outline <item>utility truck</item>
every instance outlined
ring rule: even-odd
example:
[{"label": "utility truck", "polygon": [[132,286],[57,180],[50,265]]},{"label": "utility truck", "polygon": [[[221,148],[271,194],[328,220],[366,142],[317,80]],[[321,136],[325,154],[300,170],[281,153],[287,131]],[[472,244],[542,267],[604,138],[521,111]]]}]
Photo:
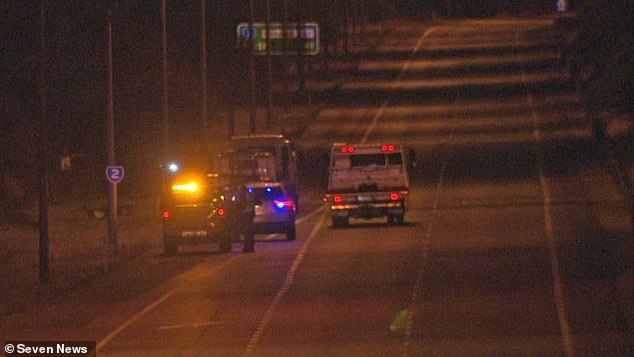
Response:
[{"label": "utility truck", "polygon": [[405,154],[402,146],[398,144],[356,144],[336,143],[331,146],[328,184],[327,191],[323,198],[331,213],[333,227],[340,227],[348,225],[350,218],[372,219],[379,217],[387,217],[388,223],[394,225],[403,224],[407,206],[407,200],[409,193],[409,181]]},{"label": "utility truck", "polygon": [[273,134],[262,134],[260,135],[253,135],[235,136],[231,138],[227,149],[217,154],[214,160],[214,170],[222,174],[230,175],[234,177],[242,177],[244,182],[261,181],[279,182],[284,185],[297,206],[299,198],[297,179],[297,158],[291,140],[283,135]]}]

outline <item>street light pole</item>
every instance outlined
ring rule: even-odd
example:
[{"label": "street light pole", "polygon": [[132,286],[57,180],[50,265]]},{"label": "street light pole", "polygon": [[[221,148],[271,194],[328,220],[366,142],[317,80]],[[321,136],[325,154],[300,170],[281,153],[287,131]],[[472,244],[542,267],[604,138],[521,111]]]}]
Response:
[{"label": "street light pole", "polygon": [[169,152],[169,114],[168,105],[169,101],[168,94],[168,80],[167,47],[166,0],[161,0],[160,6],[161,16],[160,14],[161,22],[162,63],[162,131],[163,159],[166,159]]},{"label": "street light pole", "polygon": [[266,46],[267,68],[267,113],[266,120],[267,128],[271,129],[272,123],[272,110],[273,105],[272,78],[272,62],[270,46],[271,46],[270,35],[271,8],[271,0],[266,0],[266,24],[265,28],[266,34]]},{"label": "street light pole", "polygon": [[[107,72],[108,77],[107,82],[107,130],[108,166],[115,166],[114,123],[114,108],[113,85],[113,58],[112,49],[113,45],[112,36],[112,15],[110,9],[108,13],[107,34],[108,41],[107,58]],[[110,257],[116,255],[118,246],[117,235],[117,184],[112,182],[108,182],[108,242]]]},{"label": "street light pole", "polygon": [[304,27],[303,20],[303,16],[302,5],[299,0],[297,0],[297,9],[296,7],[297,15],[297,36],[298,42],[297,61],[298,87],[298,92],[303,95],[305,88],[305,55],[303,27]]},{"label": "street light pole", "polygon": [[339,51],[339,40],[341,36],[340,33],[340,26],[339,11],[338,0],[333,0],[333,5],[334,37],[334,50],[335,56],[337,56]]},{"label": "street light pole", "polygon": [[254,0],[250,0],[250,9],[249,30],[248,53],[250,77],[250,86],[251,88],[250,93],[249,120],[249,134],[255,134],[256,130],[256,77],[254,45],[255,41],[254,20],[255,15]]},{"label": "street light pole", "polygon": [[49,279],[49,235],[48,212],[48,162],[49,148],[47,108],[46,81],[46,63],[47,56],[46,33],[46,0],[41,0],[40,15],[40,59],[38,81],[40,105],[40,114],[41,126],[39,156],[39,229],[39,279],[40,283],[47,283]]},{"label": "street light pole", "polygon": [[288,0],[284,0],[283,5],[283,72],[284,70],[283,77],[283,104],[284,108],[283,109],[285,113],[289,113],[289,80],[288,82],[289,70],[288,68],[289,64],[288,55],[289,46],[288,35],[289,15]]},{"label": "street light pole", "polygon": [[201,112],[201,122],[203,129],[203,138],[207,136],[208,132],[208,108],[207,73],[207,55],[206,22],[206,0],[201,0],[201,56],[200,60],[201,64]]}]

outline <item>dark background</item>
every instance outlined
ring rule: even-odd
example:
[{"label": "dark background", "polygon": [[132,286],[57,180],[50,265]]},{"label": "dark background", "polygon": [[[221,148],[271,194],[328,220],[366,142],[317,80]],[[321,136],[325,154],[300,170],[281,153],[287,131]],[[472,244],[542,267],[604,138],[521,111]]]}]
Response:
[{"label": "dark background", "polygon": [[[63,150],[67,149],[73,157],[73,175],[91,183],[83,188],[94,193],[106,188],[103,173],[106,161],[106,28],[108,13],[112,14],[114,43],[115,120],[117,161],[126,165],[150,161],[160,163],[161,113],[161,32],[159,0],[95,1],[58,0],[46,2],[46,71],[47,115],[50,127],[50,157],[49,168],[52,184],[60,180],[58,161]],[[37,170],[39,141],[41,130],[39,97],[38,92],[40,1],[7,0],[0,3],[0,181],[0,196],[4,205],[32,201],[37,192]],[[599,98],[591,104],[631,111],[632,75],[632,0],[608,1],[568,1],[569,8],[580,13],[572,34],[564,41],[573,61],[573,68],[589,98]],[[167,1],[168,22],[169,107],[173,141],[186,140],[200,129],[199,109],[200,105],[200,1]],[[236,32],[237,23],[249,21],[248,1],[207,0],[208,73],[211,126],[223,119],[228,104],[248,104],[248,66],[245,52],[237,47]],[[432,20],[436,18],[554,13],[556,1],[437,0],[431,1],[366,0],[367,16],[370,22],[403,16]],[[332,0],[290,1],[291,22],[296,19],[301,8],[303,20],[320,22],[323,44],[331,43],[334,32]],[[281,21],[282,1],[273,0],[273,21]],[[339,0],[342,9],[346,9],[353,22],[353,7],[358,1]],[[264,21],[264,0],[256,0],[256,21]],[[605,95],[592,94],[602,92],[606,81],[612,90]],[[259,77],[259,92],[263,93],[263,80]],[[281,76],[277,62],[275,76]]]}]

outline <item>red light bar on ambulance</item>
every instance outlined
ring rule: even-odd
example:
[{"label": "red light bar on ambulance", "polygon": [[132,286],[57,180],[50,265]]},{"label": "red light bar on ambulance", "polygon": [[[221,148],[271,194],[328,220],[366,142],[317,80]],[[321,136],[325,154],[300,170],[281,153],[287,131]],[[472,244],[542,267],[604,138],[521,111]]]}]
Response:
[{"label": "red light bar on ambulance", "polygon": [[381,151],[384,152],[392,152],[396,150],[396,146],[393,144],[382,144],[381,147]]},{"label": "red light bar on ambulance", "polygon": [[346,153],[350,154],[354,152],[354,150],[355,150],[353,146],[342,146],[341,149],[341,153]]}]

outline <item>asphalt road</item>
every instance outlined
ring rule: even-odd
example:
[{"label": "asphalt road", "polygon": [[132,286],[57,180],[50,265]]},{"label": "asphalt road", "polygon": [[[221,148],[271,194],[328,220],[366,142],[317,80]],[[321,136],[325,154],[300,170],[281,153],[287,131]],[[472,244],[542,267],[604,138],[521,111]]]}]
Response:
[{"label": "asphalt road", "polygon": [[323,111],[306,129],[299,143],[303,151],[305,189],[315,193],[323,189],[324,155],[330,142],[401,142],[417,150],[417,165],[411,172],[412,186],[405,226],[387,226],[384,220],[354,221],[349,228],[334,229],[319,202],[303,203],[297,241],[291,243],[274,236],[259,236],[255,254],[210,255],[194,248],[173,257],[151,255],[85,290],[57,300],[44,310],[11,326],[19,338],[96,339],[100,356],[631,356],[633,337],[614,284],[621,267],[620,242],[631,234],[626,209],[598,150],[593,145],[591,127],[582,114],[581,107],[560,64],[550,19],[497,19],[427,25],[405,22],[390,31],[375,55],[362,58],[358,70],[336,91],[315,88],[313,94]]}]

